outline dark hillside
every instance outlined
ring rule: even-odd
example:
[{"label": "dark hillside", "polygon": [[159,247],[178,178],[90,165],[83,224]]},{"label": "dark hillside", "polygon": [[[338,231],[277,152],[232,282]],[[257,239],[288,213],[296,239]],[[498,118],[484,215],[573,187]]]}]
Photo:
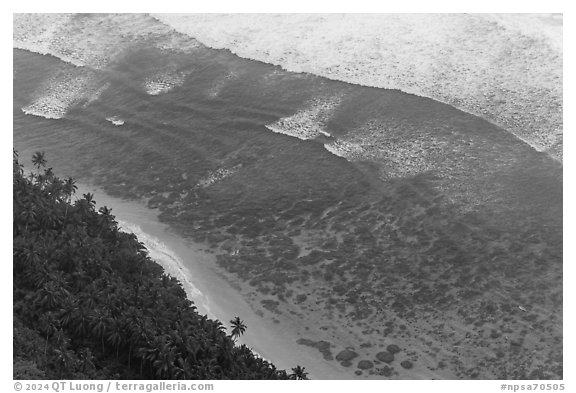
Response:
[{"label": "dark hillside", "polygon": [[221,323],[198,314],[177,280],[165,274],[162,267],[148,257],[146,250],[134,235],[121,232],[110,210],[104,207],[97,211],[91,193],[71,204],[75,189],[74,180],[57,178],[50,168],[46,169],[43,154],[38,152],[32,157],[36,172],[26,176],[14,152],[13,167],[13,219],[14,379],[288,379],[287,373],[255,355],[245,346],[236,346],[232,337]]}]

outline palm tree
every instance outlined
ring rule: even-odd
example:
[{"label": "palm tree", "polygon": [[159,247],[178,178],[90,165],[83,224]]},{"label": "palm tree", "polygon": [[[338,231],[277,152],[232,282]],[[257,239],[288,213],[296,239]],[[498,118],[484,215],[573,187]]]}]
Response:
[{"label": "palm tree", "polygon": [[68,208],[71,203],[71,199],[77,188],[75,180],[73,178],[69,177],[64,183],[63,191],[66,197],[67,197],[66,202],[67,202],[64,216],[67,217]]},{"label": "palm tree", "polygon": [[57,314],[57,317],[61,325],[68,328],[72,323],[75,317],[76,311],[78,307],[78,302],[75,298],[67,297],[62,302],[61,307]]},{"label": "palm tree", "polygon": [[74,352],[69,350],[68,351],[69,344],[69,340],[62,329],[58,329],[54,335],[55,336],[56,346],[53,351],[56,356],[56,361],[59,366],[60,375],[61,379],[65,373],[70,371],[70,369],[74,362],[74,357],[73,359]]},{"label": "palm tree", "polygon": [[90,312],[91,308],[86,307],[84,304],[80,304],[79,307],[74,309],[73,318],[71,322],[71,329],[73,333],[77,336],[81,338],[87,338],[88,334],[92,321]]},{"label": "palm tree", "polygon": [[25,222],[25,231],[29,230],[28,229],[28,224],[35,221],[37,214],[35,210],[34,211],[34,206],[27,206],[27,208],[23,210],[20,214],[20,218]]},{"label": "palm tree", "polygon": [[83,194],[84,199],[92,211],[92,207],[95,206],[96,202],[93,198],[94,198],[94,194],[92,193],[85,193],[87,194]]},{"label": "palm tree", "polygon": [[102,353],[103,354],[105,353],[104,344],[104,338],[108,330],[107,321],[107,316],[98,309],[91,321],[91,331],[94,337],[101,339]]},{"label": "palm tree", "polygon": [[43,228],[52,229],[56,229],[61,223],[61,219],[59,213],[54,210],[48,209],[40,216],[40,224],[41,222]]},{"label": "palm tree", "polygon": [[106,341],[116,348],[116,358],[120,357],[119,356],[119,350],[120,346],[124,343],[124,327],[122,321],[117,318],[112,317],[108,319],[109,329],[106,336]]},{"label": "palm tree", "polygon": [[61,288],[55,283],[51,281],[45,285],[41,288],[35,292],[32,298],[33,303],[45,309],[58,309],[66,295],[66,289]]},{"label": "palm tree", "polygon": [[174,347],[173,347],[167,342],[163,340],[159,348],[158,355],[152,363],[156,376],[162,378],[169,379],[173,374],[176,370],[175,364],[176,358],[176,352]]},{"label": "palm tree", "polygon": [[306,372],[305,371],[305,367],[302,367],[298,365],[294,368],[291,369],[293,373],[289,375],[289,379],[296,380],[305,380],[309,379],[307,377],[308,373]]},{"label": "palm tree", "polygon": [[38,172],[42,166],[43,167],[46,165],[45,154],[44,152],[37,152],[33,155],[32,160],[33,165],[38,169]]},{"label": "palm tree", "polygon": [[241,336],[245,332],[247,327],[243,322],[237,315],[233,320],[230,321],[232,328],[231,337],[235,340]]},{"label": "palm tree", "polygon": [[52,166],[44,171],[44,176],[45,180],[50,181],[55,180],[55,177]]},{"label": "palm tree", "polygon": [[40,250],[37,249],[34,244],[25,245],[22,249],[15,249],[13,253],[20,257],[24,262],[24,267],[28,268],[37,266],[41,260],[40,254]]},{"label": "palm tree", "polygon": [[115,229],[117,228],[117,224],[115,220],[113,215],[111,214],[112,210],[105,206],[103,206],[98,210],[100,214],[98,217],[99,223],[99,232],[98,237],[106,230],[110,230],[111,228]]},{"label": "palm tree", "polygon": [[51,312],[48,312],[40,317],[39,323],[39,327],[42,332],[46,335],[46,340],[44,350],[44,356],[47,352],[48,342],[49,337],[53,335],[58,329],[57,325],[57,321]]}]

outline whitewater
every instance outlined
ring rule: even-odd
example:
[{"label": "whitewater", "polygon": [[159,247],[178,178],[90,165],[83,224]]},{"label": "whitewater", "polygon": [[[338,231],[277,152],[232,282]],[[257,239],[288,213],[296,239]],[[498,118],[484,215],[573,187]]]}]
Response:
[{"label": "whitewater", "polygon": [[[349,161],[376,162],[383,165],[378,175],[383,180],[411,177],[430,172],[440,173],[445,184],[463,181],[444,193],[473,206],[499,200],[482,186],[495,178],[490,171],[521,152],[529,152],[528,145],[562,162],[562,16],[548,15],[167,15],[126,14],[116,15],[18,14],[14,16],[15,79],[20,83],[15,93],[15,135],[29,125],[35,132],[23,132],[18,142],[29,149],[56,145],[63,156],[79,157],[76,166],[98,157],[100,146],[109,147],[112,140],[129,147],[121,153],[149,159],[143,152],[157,150],[162,173],[142,168],[157,195],[170,196],[171,181],[163,179],[164,172],[188,180],[191,166],[184,158],[195,146],[191,136],[209,134],[185,130],[210,125],[223,141],[230,131],[202,117],[228,119],[241,136],[248,127],[285,148],[295,142],[304,147],[323,145],[330,152]],[[138,202],[107,198],[102,190],[94,190],[97,200],[113,208],[121,229],[135,234],[165,271],[179,280],[200,313],[225,322],[237,314],[250,326],[242,342],[284,369],[305,363],[315,378],[342,378],[338,365],[325,362],[316,348],[293,344],[302,337],[323,337],[324,331],[309,331],[321,325],[313,322],[301,323],[287,315],[273,319],[261,317],[259,297],[241,298],[238,283],[216,268],[215,254],[204,245],[186,240],[158,220],[158,212]],[[248,179],[249,167],[232,155],[195,178],[193,188],[209,193],[229,181]],[[93,165],[94,172],[110,170],[110,176],[100,185],[129,193],[122,173],[132,173],[123,160],[104,153],[108,161]],[[441,111],[459,112],[430,100],[375,88],[394,89],[446,103],[499,125],[501,130],[471,116],[464,116],[481,124],[471,129],[477,134],[466,133],[466,121],[458,122],[462,115],[441,115]],[[408,120],[422,103],[423,115],[413,124],[386,111],[406,109]],[[62,137],[60,142],[37,143],[46,131]],[[86,157],[79,156],[84,138],[94,144]],[[284,91],[294,92],[269,105],[263,101]],[[502,134],[504,138],[486,137],[486,145],[470,145],[470,141],[484,141],[484,133]],[[369,106],[383,95],[389,96],[391,105]],[[189,191],[183,189],[173,205],[180,209]],[[493,153],[485,162],[476,159],[476,152]],[[235,95],[246,92],[247,100],[237,100]],[[146,111],[157,103],[163,111]],[[308,97],[308,82],[316,88]],[[174,116],[171,108],[186,108]],[[337,342],[345,343],[349,336],[341,335]],[[148,147],[140,141],[159,141]],[[168,165],[174,153],[175,167]],[[527,144],[513,139],[509,132]]]},{"label": "whitewater", "polygon": [[228,14],[152,14],[156,19],[212,48],[226,49],[241,57],[278,65],[289,71],[310,73],[332,79],[367,86],[399,90],[440,101],[488,120],[506,129],[537,150],[545,152],[562,162],[562,66],[563,56],[562,15],[552,14]]},{"label": "whitewater", "polygon": [[[563,132],[562,72],[563,58],[562,15],[552,14],[152,14],[153,24],[147,14],[102,15],[95,21],[66,14],[14,14],[13,47],[37,53],[52,55],[77,67],[66,74],[57,74],[39,89],[36,100],[22,110],[26,113],[56,119],[64,117],[68,108],[83,102],[89,103],[103,92],[97,88],[98,72],[122,58],[124,51],[136,43],[145,42],[159,49],[192,55],[201,44],[216,49],[226,49],[239,56],[280,66],[288,71],[311,74],[359,85],[398,90],[436,100],[481,117],[507,130],[534,148],[562,162]],[[169,67],[140,82],[149,95],[164,94],[182,85],[187,75]],[[298,123],[298,138],[307,139],[322,130],[310,128],[307,123],[325,109],[315,103],[311,112],[268,127],[273,132],[285,131],[287,125]],[[347,156],[358,147],[334,145],[330,149]],[[334,106],[334,99],[329,99],[327,104]],[[221,88],[215,85],[213,95]]]},{"label": "whitewater", "polygon": [[[111,210],[116,219],[120,231],[134,234],[144,246],[149,257],[162,266],[166,274],[178,279],[187,295],[201,315],[206,315],[213,320],[218,320],[224,324],[238,314],[248,327],[247,333],[238,340],[238,344],[246,344],[255,355],[269,361],[273,360],[276,365],[288,369],[302,361],[307,361],[307,364],[317,364],[314,351],[308,351],[292,344],[295,339],[289,329],[285,330],[279,329],[277,325],[258,316],[246,302],[238,297],[237,291],[228,285],[224,277],[214,271],[209,265],[213,264],[208,255],[201,249],[200,245],[185,241],[173,232],[164,224],[159,221],[154,211],[139,203],[123,200],[107,194],[99,187],[77,182],[76,200],[86,193],[94,194],[97,209],[106,205]],[[323,364],[309,370],[312,377],[323,379],[335,379],[340,374],[335,365]],[[31,173],[30,169],[26,167],[26,173]]]}]

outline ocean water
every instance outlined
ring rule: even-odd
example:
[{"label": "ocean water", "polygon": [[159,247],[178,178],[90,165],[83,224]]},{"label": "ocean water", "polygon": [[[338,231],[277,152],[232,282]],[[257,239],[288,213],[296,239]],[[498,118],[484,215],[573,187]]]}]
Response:
[{"label": "ocean water", "polygon": [[238,14],[216,15],[191,14],[187,15],[155,14],[154,17],[212,47],[227,49],[243,57],[279,65],[288,70],[311,73],[332,79],[369,86],[396,89],[448,103],[467,112],[475,114],[502,126],[538,150],[547,152],[558,160],[562,158],[562,14],[320,14],[262,15]]},{"label": "ocean water", "polygon": [[[399,61],[395,89],[367,86],[366,79],[324,78],[321,72],[296,72],[280,60],[274,65],[206,46],[192,36],[212,19],[187,32],[184,19],[142,15],[14,15],[14,145],[24,162],[37,150],[45,151],[49,165],[58,173],[96,185],[112,196],[143,202],[179,235],[207,245],[217,254],[218,268],[242,284],[242,293],[265,318],[290,318],[301,327],[300,336],[313,342],[328,341],[334,356],[345,347],[353,347],[366,359],[374,360],[375,350],[394,341],[409,349],[417,367],[410,372],[395,364],[392,371],[364,372],[361,377],[437,378],[503,377],[500,361],[512,364],[508,375],[561,375],[562,317],[562,166],[551,146],[558,146],[557,104],[538,110],[552,113],[548,131],[530,119],[524,120],[546,135],[544,139],[498,126],[493,113],[482,118],[440,101],[452,102],[417,89],[398,91],[423,73],[402,74]],[[503,42],[516,43],[518,33],[533,40],[529,50],[543,57],[556,49],[553,32],[543,37],[516,24]],[[512,330],[526,345],[506,358],[498,356]],[[178,264],[158,239],[150,238],[151,255]],[[240,45],[263,31],[255,29],[221,35]],[[557,103],[555,81],[543,81],[551,102]],[[522,314],[510,312],[520,306],[531,309],[528,323]],[[417,337],[426,330],[431,344],[423,344]],[[500,335],[486,343],[486,332],[498,331]],[[358,377],[350,368],[343,367],[349,378]],[[521,94],[526,85],[505,91]],[[292,46],[278,44],[285,55]],[[432,348],[443,348],[439,355],[431,356]],[[470,29],[486,28],[479,20]],[[409,24],[404,37],[415,35]],[[450,366],[438,369],[440,359]]]}]

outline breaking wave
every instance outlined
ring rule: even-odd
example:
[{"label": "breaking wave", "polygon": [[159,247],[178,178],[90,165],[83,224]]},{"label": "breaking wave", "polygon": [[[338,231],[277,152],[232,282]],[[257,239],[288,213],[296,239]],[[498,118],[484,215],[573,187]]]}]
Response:
[{"label": "breaking wave", "polygon": [[[277,65],[291,72],[303,72],[359,85],[400,90],[446,103],[501,126],[539,151],[544,151],[561,161],[563,141],[563,83],[562,15],[546,14],[234,14],[100,14],[96,15],[58,14],[14,14],[13,47],[54,56],[77,67],[100,71],[120,60],[127,50],[139,46],[189,54],[203,45],[215,48],[224,48],[242,57]],[[62,118],[71,106],[83,101],[88,105],[91,99],[77,96],[85,87],[84,79],[74,80],[65,78],[59,87],[54,83],[23,108],[24,112],[54,119]],[[183,84],[187,75],[174,70],[166,70],[161,67],[151,70],[142,82],[141,89],[149,95],[163,94]],[[314,126],[316,109],[312,106],[310,114],[304,112],[283,120],[296,126],[293,131],[280,122],[268,126],[273,132],[292,133],[300,139],[310,139],[326,130]],[[208,93],[214,99],[229,80],[224,79],[213,85]]]},{"label": "breaking wave", "polygon": [[27,114],[44,117],[48,119],[59,119],[65,116],[69,108],[82,102],[86,105],[91,102],[97,99],[106,86],[100,87],[98,85],[94,73],[89,70],[74,69],[67,72],[59,72],[48,79],[46,83],[35,92],[32,102],[28,105],[22,108],[22,111]]},{"label": "breaking wave", "polygon": [[187,294],[189,299],[196,305],[201,307],[202,311],[206,312],[210,318],[215,318],[211,313],[208,301],[206,297],[193,283],[190,279],[190,272],[184,266],[182,260],[159,239],[143,231],[140,226],[120,220],[118,221],[119,226],[122,231],[135,234],[139,240],[145,245],[150,257],[158,263],[164,268],[165,272],[179,280]]},{"label": "breaking wave", "polygon": [[[67,14],[15,14],[13,21],[13,47],[35,53],[53,56],[73,66],[65,75],[57,75],[50,79],[48,83],[36,92],[32,101],[22,109],[25,113],[44,117],[50,119],[61,119],[73,105],[82,103],[87,106],[98,98],[109,86],[96,86],[96,75],[123,58],[129,50],[137,48],[145,42],[144,48],[154,47],[163,50],[182,52],[194,50],[201,45],[195,40],[176,33],[169,27],[144,14],[107,14],[89,15]],[[185,73],[161,68],[156,70],[152,69],[142,84],[142,88],[147,94],[154,95],[163,94],[183,84],[186,77]]]},{"label": "breaking wave", "polygon": [[310,73],[355,84],[392,89],[432,98],[481,117],[505,128],[539,151],[546,151],[555,158],[562,160],[562,15],[544,14],[342,14],[291,14],[287,15],[263,14],[189,14],[153,14],[155,18],[211,47],[227,49],[242,57],[278,65],[289,71]]},{"label": "breaking wave", "polygon": [[186,78],[186,74],[182,72],[178,72],[174,70],[164,70],[156,73],[146,78],[145,85],[145,89],[148,95],[158,95],[166,93],[183,84]]},{"label": "breaking wave", "polygon": [[293,115],[288,117],[282,118],[275,122],[265,126],[271,131],[295,137],[304,140],[314,139],[320,135],[331,136],[326,130],[326,124],[336,107],[341,103],[342,96],[338,95],[333,97],[313,99],[306,107]]}]

